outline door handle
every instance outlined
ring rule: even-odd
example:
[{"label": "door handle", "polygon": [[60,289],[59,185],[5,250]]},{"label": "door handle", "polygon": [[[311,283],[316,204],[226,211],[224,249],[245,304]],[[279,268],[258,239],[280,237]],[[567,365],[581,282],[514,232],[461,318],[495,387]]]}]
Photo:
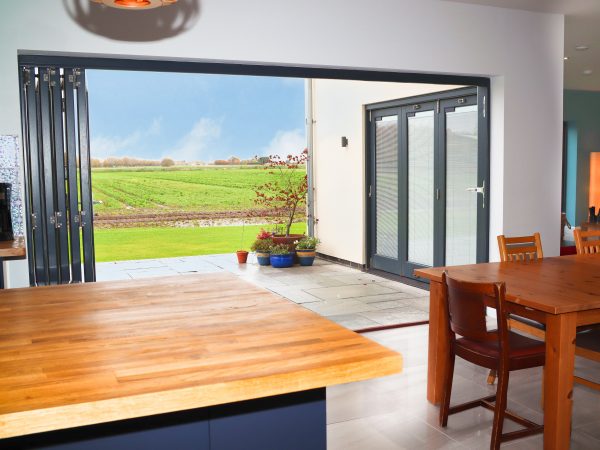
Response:
[{"label": "door handle", "polygon": [[465,190],[469,192],[474,192],[478,194],[482,194],[482,199],[483,203],[482,204],[482,208],[485,208],[485,179],[482,184],[484,184],[482,186],[465,188],[467,189]]}]

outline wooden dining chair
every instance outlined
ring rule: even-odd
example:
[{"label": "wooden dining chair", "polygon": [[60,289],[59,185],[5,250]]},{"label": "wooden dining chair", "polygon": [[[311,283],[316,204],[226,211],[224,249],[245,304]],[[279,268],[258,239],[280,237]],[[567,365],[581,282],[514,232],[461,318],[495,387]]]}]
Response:
[{"label": "wooden dining chair", "polygon": [[[502,442],[523,437],[542,432],[544,427],[507,410],[507,396],[509,377],[511,371],[543,366],[545,362],[545,343],[513,332],[508,327],[508,313],[505,309],[505,283],[474,283],[452,279],[446,270],[442,276],[442,284],[445,314],[448,318],[450,339],[449,360],[445,375],[445,383],[439,417],[440,426],[446,427],[449,415],[480,406],[494,411],[490,449],[499,449]],[[451,393],[455,360],[456,356],[480,366],[496,370],[498,374],[497,394],[450,407]],[[497,312],[497,328],[489,332],[487,328],[486,307],[494,307]],[[506,433],[502,433],[505,418],[522,425],[523,429]]]},{"label": "wooden dining chair", "polygon": [[[539,260],[543,258],[543,253],[540,233],[536,231],[533,235],[527,236],[508,237],[501,235],[497,236],[501,262],[530,261]],[[545,332],[544,325],[531,319],[525,318],[519,316],[511,315],[509,319],[509,324],[511,328],[517,329],[528,333],[536,337],[545,338]]]},{"label": "wooden dining chair", "polygon": [[500,253],[501,262],[533,260],[543,258],[543,253],[540,233],[537,232],[530,236],[508,237],[501,235],[497,236]]},{"label": "wooden dining chair", "polygon": [[600,253],[600,230],[596,229],[584,231],[578,228],[574,229],[574,235],[577,253],[578,254],[595,254]]},{"label": "wooden dining chair", "polygon": [[[536,260],[543,258],[543,254],[540,234],[536,232],[530,236],[512,237],[508,238],[503,235],[498,236],[501,262]],[[600,362],[600,328],[586,326],[577,328],[575,355],[583,358]],[[600,239],[600,230],[581,231],[575,228],[574,232],[578,254],[588,254],[600,252],[600,240],[588,240],[589,238]],[[539,339],[545,340],[545,324],[526,318],[510,314],[509,323],[510,328],[525,332]],[[600,383],[574,375],[575,382],[600,391]],[[490,370],[487,380],[488,384],[493,384],[497,378],[494,370]]]},{"label": "wooden dining chair", "polygon": [[[504,234],[497,237],[501,262],[528,261],[538,260],[543,258],[543,252],[540,233],[536,231],[533,235],[527,236],[506,237]],[[532,335],[543,339],[545,336],[544,325],[538,322],[522,317],[511,315],[509,319],[509,327],[520,330]],[[494,384],[496,377],[496,372],[491,370],[487,379],[487,384]]]}]

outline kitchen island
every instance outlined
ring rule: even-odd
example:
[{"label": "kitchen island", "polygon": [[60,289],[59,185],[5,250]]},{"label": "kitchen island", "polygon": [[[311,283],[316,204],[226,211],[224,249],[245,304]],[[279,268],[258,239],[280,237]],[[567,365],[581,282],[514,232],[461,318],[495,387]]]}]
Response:
[{"label": "kitchen island", "polygon": [[402,369],[402,356],[289,301],[230,274],[209,274],[4,290],[0,296],[0,447],[59,449],[93,448],[246,449],[322,449],[326,448],[325,387],[397,373]]}]

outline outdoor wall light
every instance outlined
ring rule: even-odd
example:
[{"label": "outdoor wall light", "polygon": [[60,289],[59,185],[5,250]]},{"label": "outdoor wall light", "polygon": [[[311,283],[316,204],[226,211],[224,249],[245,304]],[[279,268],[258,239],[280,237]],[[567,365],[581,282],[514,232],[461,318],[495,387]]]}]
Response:
[{"label": "outdoor wall light", "polygon": [[342,136],[341,139],[341,146],[344,148],[348,147],[348,138],[346,136]]}]

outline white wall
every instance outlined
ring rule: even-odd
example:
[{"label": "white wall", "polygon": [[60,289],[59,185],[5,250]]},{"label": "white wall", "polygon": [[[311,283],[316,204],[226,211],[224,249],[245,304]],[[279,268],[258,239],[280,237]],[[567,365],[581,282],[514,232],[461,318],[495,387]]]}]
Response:
[{"label": "white wall", "polygon": [[[365,176],[366,154],[364,105],[368,104],[457,88],[461,86],[401,83],[369,82],[363,81],[314,79],[313,84],[313,112],[314,128],[313,149],[315,192],[315,216],[318,220],[315,229],[316,234],[322,242],[319,251],[325,254],[361,264],[366,264],[365,195]],[[341,148],[341,136],[347,136],[349,143],[348,147]]]},{"label": "white wall", "polygon": [[[546,255],[558,255],[559,241],[560,185],[564,20],[562,16],[472,5],[435,0],[380,0],[369,2],[354,0],[309,0],[299,1],[264,0],[257,2],[242,0],[199,0],[201,16],[193,28],[178,36],[155,42],[123,42],[96,35],[83,29],[70,18],[59,0],[0,2],[0,133],[20,134],[17,68],[17,50],[94,53],[311,65],[438,73],[451,73],[492,77],[492,115],[491,146],[492,159],[491,250],[495,253],[494,232],[526,233],[536,230],[542,232]],[[27,284],[27,275],[24,263],[9,263],[10,285]],[[133,31],[138,20],[133,12],[122,12],[130,15],[126,26]],[[349,241],[345,246],[360,246],[360,241]],[[335,169],[330,175],[345,181]],[[181,0],[181,5],[195,0]]]}]

